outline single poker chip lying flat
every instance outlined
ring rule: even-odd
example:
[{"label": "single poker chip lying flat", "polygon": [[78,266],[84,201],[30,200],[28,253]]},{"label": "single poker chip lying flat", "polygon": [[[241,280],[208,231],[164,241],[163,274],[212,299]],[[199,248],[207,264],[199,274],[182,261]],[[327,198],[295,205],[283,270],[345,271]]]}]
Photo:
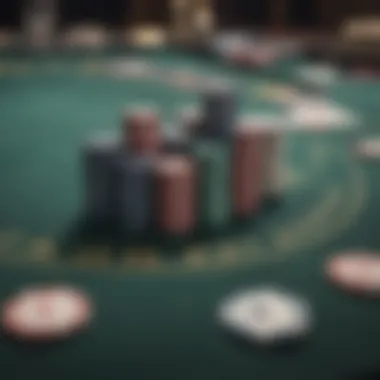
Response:
[{"label": "single poker chip lying flat", "polygon": [[311,311],[309,304],[301,298],[279,289],[271,287],[247,290],[232,296],[223,301],[219,307],[217,313],[217,318],[220,324],[231,333],[240,337],[250,342],[265,345],[280,345],[300,341],[308,335],[311,329],[312,320]]},{"label": "single poker chip lying flat", "polygon": [[344,252],[335,256],[327,262],[325,271],[327,276],[331,282],[345,290],[362,295],[375,296],[380,296],[380,254],[364,251],[352,251],[350,252]]},{"label": "single poker chip lying flat", "polygon": [[356,146],[356,153],[357,153],[359,157],[366,159],[380,159],[380,139],[373,137],[375,138],[370,138],[362,140],[359,141]]},{"label": "single poker chip lying flat", "polygon": [[87,326],[91,319],[93,314],[93,310],[91,302],[87,295],[73,288],[66,286],[55,286],[53,287],[37,287],[23,290],[6,301],[3,307],[2,321],[4,332],[8,335],[20,340],[42,342],[59,340],[67,338],[78,332]]}]

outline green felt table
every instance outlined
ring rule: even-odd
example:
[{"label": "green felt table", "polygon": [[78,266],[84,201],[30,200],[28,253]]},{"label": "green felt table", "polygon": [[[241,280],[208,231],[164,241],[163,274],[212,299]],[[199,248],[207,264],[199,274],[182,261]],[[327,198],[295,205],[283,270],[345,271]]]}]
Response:
[{"label": "green felt table", "polygon": [[[358,161],[350,148],[357,137],[375,133],[378,114],[374,100],[380,93],[376,86],[342,80],[325,91],[328,96],[364,115],[368,125],[351,130],[333,130],[323,133],[287,132],[284,166],[284,195],[279,205],[252,223],[212,241],[193,242],[182,251],[168,255],[156,246],[118,247],[118,251],[106,243],[96,246],[80,240],[68,254],[62,244],[75,227],[83,212],[83,193],[81,177],[80,150],[85,140],[94,133],[118,133],[121,112],[127,104],[144,103],[155,104],[160,107],[166,128],[179,128],[175,121],[179,107],[200,102],[197,92],[180,87],[171,81],[174,70],[191,68],[205,78],[214,75],[232,80],[239,86],[241,112],[263,112],[281,115],[285,108],[260,97],[261,86],[289,77],[295,63],[284,64],[260,74],[236,71],[211,59],[172,52],[134,53],[134,59],[144,60],[167,74],[133,79],[110,71],[108,65],[129,58],[132,53],[24,53],[19,51],[2,53],[0,60],[0,299],[4,299],[21,287],[41,283],[70,283],[86,290],[93,298],[96,308],[93,324],[82,335],[61,344],[39,347],[15,343],[6,337],[0,338],[0,363],[3,376],[17,380],[33,374],[42,379],[192,379],[337,379],[350,372],[364,371],[380,364],[380,301],[358,299],[335,288],[325,280],[323,269],[326,257],[339,250],[357,248],[378,249],[380,244],[377,222],[380,185],[378,167]],[[310,299],[314,314],[314,329],[307,342],[295,350],[284,352],[242,346],[228,339],[215,321],[216,306],[227,295],[244,287],[276,283]]]}]

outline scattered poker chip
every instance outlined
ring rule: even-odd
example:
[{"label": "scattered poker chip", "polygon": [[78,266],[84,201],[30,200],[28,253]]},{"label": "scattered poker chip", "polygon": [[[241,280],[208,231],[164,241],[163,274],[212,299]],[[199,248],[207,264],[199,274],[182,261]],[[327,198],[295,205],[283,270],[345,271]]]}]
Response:
[{"label": "scattered poker chip", "polygon": [[93,309],[89,297],[80,291],[67,286],[54,286],[52,287],[37,287],[24,290],[7,300],[3,306],[3,310],[2,321],[4,332],[8,335],[18,340],[38,342],[49,342],[68,338],[86,327],[92,318]]},{"label": "scattered poker chip", "polygon": [[281,345],[287,343],[300,341],[310,333],[312,321],[310,305],[306,301],[296,296],[284,291],[271,287],[266,288],[251,289],[227,298],[219,307],[217,313],[217,318],[220,324],[230,332],[250,342],[265,345]]},{"label": "scattered poker chip", "polygon": [[375,137],[359,141],[356,146],[356,151],[359,156],[366,159],[380,159],[380,139]]},{"label": "scattered poker chip", "polygon": [[380,296],[380,255],[374,252],[362,251],[356,251],[344,252],[335,256],[327,262],[325,271],[328,278],[332,283],[348,291],[362,295],[375,296]]}]

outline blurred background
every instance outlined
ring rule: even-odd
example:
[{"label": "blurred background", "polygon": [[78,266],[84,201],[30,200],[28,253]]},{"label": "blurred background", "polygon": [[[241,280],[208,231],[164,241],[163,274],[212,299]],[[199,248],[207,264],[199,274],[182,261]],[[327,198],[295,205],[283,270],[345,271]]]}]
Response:
[{"label": "blurred background", "polygon": [[[242,26],[270,31],[279,29],[293,32],[304,30],[314,32],[335,31],[342,21],[355,15],[373,15],[380,11],[380,3],[375,0],[349,1],[335,0],[254,0],[214,0],[213,5],[217,19],[216,22],[220,28],[241,27]],[[25,19],[25,15],[31,7],[55,8],[57,30],[63,29],[71,25],[84,22],[99,23],[113,29],[121,30],[139,24],[154,24],[169,28],[171,10],[174,2],[165,0],[49,0],[1,0],[0,5],[0,25],[2,29],[22,30]],[[194,1],[194,6],[205,7],[211,1]]]}]

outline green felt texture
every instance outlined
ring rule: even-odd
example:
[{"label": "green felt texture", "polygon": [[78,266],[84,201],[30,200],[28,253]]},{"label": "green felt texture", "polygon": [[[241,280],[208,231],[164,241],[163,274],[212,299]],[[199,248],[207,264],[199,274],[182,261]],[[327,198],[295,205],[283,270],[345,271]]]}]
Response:
[{"label": "green felt texture", "polygon": [[[227,231],[221,239],[193,244],[179,255],[168,255],[151,246],[127,253],[119,246],[120,256],[112,256],[113,247],[105,246],[94,247],[80,241],[70,254],[63,252],[64,243],[78,235],[83,208],[83,193],[80,150],[85,140],[96,131],[118,133],[122,109],[128,104],[145,102],[159,104],[164,120],[170,121],[180,107],[198,102],[197,94],[140,80],[119,79],[97,70],[98,63],[115,57],[115,53],[34,55],[16,52],[0,57],[0,300],[4,299],[22,286],[43,282],[68,282],[83,288],[93,297],[96,307],[94,323],[87,332],[64,344],[37,348],[18,344],[2,337],[0,341],[0,364],[4,379],[21,380],[33,375],[41,379],[164,379],[168,380],[281,379],[335,380],[352,371],[359,371],[378,366],[380,351],[380,302],[352,297],[336,289],[324,279],[323,269],[325,260],[334,251],[354,247],[380,248],[378,225],[380,181],[378,166],[364,164],[356,159],[351,148],[357,137],[377,133],[380,119],[377,103],[380,93],[377,87],[342,82],[326,90],[327,95],[355,110],[365,113],[368,126],[353,131],[329,132],[323,134],[291,133],[286,136],[286,190],[282,204],[251,225],[235,231]],[[308,298],[312,304],[315,320],[315,328],[308,342],[298,350],[282,353],[238,346],[225,336],[215,321],[216,305],[226,296],[240,288],[276,282]],[[285,79],[296,62],[274,68],[264,76],[236,73],[213,61],[201,60],[164,51],[150,58],[167,67],[196,66],[198,71],[231,74],[240,85],[241,110],[281,113],[282,108],[257,96],[261,83]]]}]

